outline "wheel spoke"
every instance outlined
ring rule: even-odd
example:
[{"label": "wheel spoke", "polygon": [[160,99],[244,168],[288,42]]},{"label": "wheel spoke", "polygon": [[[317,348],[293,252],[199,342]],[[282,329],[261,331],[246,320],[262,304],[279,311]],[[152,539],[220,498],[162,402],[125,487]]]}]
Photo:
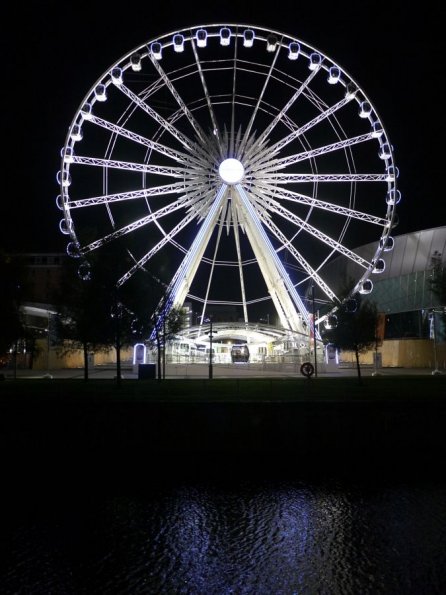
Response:
[{"label": "wheel spoke", "polygon": [[382,227],[386,225],[388,221],[386,218],[379,217],[333,203],[328,202],[317,199],[298,193],[279,188],[275,186],[263,184],[258,184],[257,187],[267,192],[270,197],[275,199],[284,200],[306,205],[355,219],[368,222]]},{"label": "wheel spoke", "polygon": [[[207,284],[206,289],[205,295],[203,303],[203,307],[201,319],[202,324],[206,309],[209,302],[209,296],[215,269],[216,261],[222,233],[223,225],[223,221],[221,221],[219,225],[217,234],[216,243],[214,250],[213,256],[211,262],[211,267]],[[228,204],[227,198],[225,204]]]},{"label": "wheel spoke", "polygon": [[123,127],[103,119],[92,115],[89,121],[113,133],[133,141],[151,149],[161,154],[171,158],[178,162],[191,165],[192,157],[149,139],[138,134],[132,132]]},{"label": "wheel spoke", "polygon": [[[300,96],[308,87],[313,78],[317,74],[317,70],[311,71],[307,78],[295,92],[290,99],[277,115],[274,118],[264,131],[259,137],[252,147],[252,150],[257,150],[267,139],[275,127],[284,117],[288,111],[295,102]],[[251,150],[246,152],[246,157],[249,157],[252,152]]]},{"label": "wheel spoke", "polygon": [[295,307],[300,312],[305,322],[309,324],[308,314],[303,303],[282,263],[272,245],[248,196],[241,185],[237,183],[236,188],[241,207],[244,213],[246,228],[253,250],[257,257],[259,266],[263,269],[262,273],[282,321],[284,328],[300,328],[300,322],[296,319],[297,313]]},{"label": "wheel spoke", "polygon": [[74,155],[72,158],[72,162],[77,164],[129,171],[143,172],[149,174],[167,176],[177,178],[184,178],[189,170],[181,167],[170,167],[153,165],[144,163],[128,162],[117,160],[80,156]]},{"label": "wheel spoke", "polygon": [[152,63],[167,87],[178,104],[200,140],[205,144],[205,135],[202,130],[200,126],[189,109],[186,105],[181,97],[170,79],[159,63],[159,61],[149,51],[149,58],[151,59]]},{"label": "wheel spoke", "polygon": [[136,271],[141,269],[155,254],[169,242],[185,227],[196,217],[195,213],[190,212],[159,242],[148,252],[126,273],[118,280],[117,284],[118,288],[131,278]]},{"label": "wheel spoke", "polygon": [[192,38],[191,43],[196,63],[202,86],[208,109],[212,124],[212,131],[214,135],[217,139],[220,149],[221,155],[223,159],[223,148],[221,142],[221,134],[217,120],[214,111],[211,100],[206,83],[200,60],[194,42]]},{"label": "wheel spoke", "polygon": [[269,217],[265,216],[265,209],[259,209],[260,217],[263,223],[281,243],[283,248],[287,250],[292,255],[296,261],[308,275],[309,277],[313,279],[324,292],[329,299],[333,301],[339,301],[333,290],[328,285],[312,267],[302,255],[295,247],[291,241],[287,239],[283,233],[279,228]]},{"label": "wheel spoke", "polygon": [[389,182],[389,177],[388,173],[380,174],[365,173],[361,174],[356,173],[342,174],[327,174],[305,173],[301,174],[270,173],[260,173],[262,174],[252,176],[257,180],[268,182],[273,182],[277,184],[284,184],[306,183],[313,182],[317,184],[327,182],[331,183],[336,182]]},{"label": "wheel spoke", "polygon": [[191,285],[210,238],[225,199],[228,188],[226,184],[222,184],[219,189],[205,218],[191,246],[169,285],[169,300],[173,307],[178,305],[182,305]]},{"label": "wheel spoke", "polygon": [[246,294],[244,278],[242,259],[240,243],[239,228],[237,217],[237,211],[238,210],[234,209],[233,217],[234,227],[234,238],[236,247],[237,259],[239,275],[240,282],[242,303],[244,319],[245,323],[248,323],[248,314],[246,302]]},{"label": "wheel spoke", "polygon": [[184,192],[185,188],[185,184],[182,182],[178,182],[173,184],[155,187],[151,187],[134,191],[130,191],[111,195],[105,195],[71,201],[68,205],[70,209],[73,209],[99,205],[104,204],[108,204],[130,200],[141,199],[147,198],[153,196],[161,196]]},{"label": "wheel spoke", "polygon": [[162,208],[157,211],[155,211],[146,216],[127,225],[89,244],[81,251],[84,255],[120,237],[158,220],[180,209],[193,206],[195,204],[208,194],[208,192],[205,193],[197,191],[195,193],[184,195],[177,200]]},{"label": "wheel spoke", "polygon": [[267,75],[264,82],[263,87],[260,93],[255,107],[253,111],[249,122],[246,129],[238,152],[239,154],[239,159],[243,157],[245,147],[249,139],[251,132],[252,127],[256,117],[265,92],[272,75],[277,60],[280,52],[281,44],[277,44],[277,48],[274,53],[274,57],[271,64]]},{"label": "wheel spoke", "polygon": [[275,155],[295,139],[304,134],[309,130],[329,117],[339,110],[353,99],[350,97],[346,97],[341,100],[331,107],[321,113],[310,121],[295,130],[267,149],[270,155]]},{"label": "wheel spoke", "polygon": [[272,159],[269,165],[264,168],[265,173],[272,170],[282,169],[290,165],[339,150],[347,148],[370,140],[374,138],[372,133],[368,133],[340,141],[314,149],[279,159]]},{"label": "wheel spoke", "polygon": [[234,157],[235,153],[235,108],[237,77],[237,52],[238,44],[237,42],[238,38],[236,38],[236,42],[234,44],[233,72],[232,83],[232,90],[231,113],[231,120],[230,137],[229,150],[228,157]]},{"label": "wheel spoke", "polygon": [[[275,200],[267,196],[263,196],[260,194],[259,198],[263,199],[268,205],[270,211],[279,215],[288,221],[293,223],[328,246],[334,249],[365,269],[371,268],[372,264],[357,254],[347,248],[326,234],[322,232],[292,212],[286,209],[279,203]],[[257,195],[257,190],[252,189],[252,192]]]},{"label": "wheel spoke", "polygon": [[183,145],[188,151],[194,151],[193,143],[170,123],[160,115],[149,105],[134,93],[124,84],[121,84],[116,87],[136,105],[139,107],[159,124]]}]

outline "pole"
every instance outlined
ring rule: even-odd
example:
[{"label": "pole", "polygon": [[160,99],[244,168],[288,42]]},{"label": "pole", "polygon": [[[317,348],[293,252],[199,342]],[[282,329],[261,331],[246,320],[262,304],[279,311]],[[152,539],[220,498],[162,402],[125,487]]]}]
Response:
[{"label": "pole", "polygon": [[315,377],[319,376],[318,375],[317,368],[317,343],[316,336],[315,313],[315,293],[314,282],[312,285],[312,318],[313,330],[314,352],[314,369]]},{"label": "pole", "polygon": [[438,369],[437,347],[437,333],[436,324],[435,309],[432,311],[433,331],[434,354],[434,370],[432,371],[432,375],[436,375],[441,373]]},{"label": "pole", "polygon": [[210,334],[209,332],[210,339],[210,343],[209,364],[209,379],[213,379],[213,357],[212,344],[213,334],[212,319],[210,319]]},{"label": "pole", "polygon": [[122,383],[121,380],[121,330],[120,326],[121,308],[121,303],[120,305],[117,289],[115,291],[115,314],[116,318],[115,323],[115,338],[116,346],[115,344],[116,352],[116,372],[117,374],[116,379],[117,383],[117,387],[120,388]]},{"label": "pole", "polygon": [[48,310],[47,311],[47,374],[49,374],[50,360],[50,314]]},{"label": "pole", "polygon": [[162,376],[164,380],[165,378],[166,364],[166,324],[165,317],[166,319],[165,312],[164,311],[163,320],[163,358],[162,363],[163,371]]},{"label": "pole", "polygon": [[13,356],[14,368],[14,380],[18,379],[17,378],[17,355],[18,345],[18,341],[16,338],[14,345],[14,352]]}]

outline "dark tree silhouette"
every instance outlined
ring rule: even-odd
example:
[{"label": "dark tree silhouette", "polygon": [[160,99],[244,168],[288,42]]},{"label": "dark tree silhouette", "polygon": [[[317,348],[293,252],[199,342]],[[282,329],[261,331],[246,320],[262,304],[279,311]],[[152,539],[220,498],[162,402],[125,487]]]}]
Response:
[{"label": "dark tree silhouette", "polygon": [[441,306],[446,306],[446,268],[441,265],[442,264],[438,264],[432,268],[432,274],[430,280],[430,286],[432,291],[439,301]]},{"label": "dark tree silhouette", "polygon": [[328,342],[333,343],[339,350],[345,350],[354,351],[355,355],[359,383],[361,383],[361,372],[359,360],[359,354],[367,350],[376,345],[377,337],[378,314],[376,304],[368,300],[364,300],[360,294],[357,294],[343,303],[335,313],[336,323],[331,329],[326,330],[324,337]]},{"label": "dark tree silhouette", "polygon": [[1,322],[0,343],[0,355],[10,350],[24,334],[24,328],[20,308],[23,296],[23,288],[25,281],[25,276],[23,262],[21,257],[8,254],[4,252],[0,252],[0,278],[1,282],[0,301]]},{"label": "dark tree silhouette", "polygon": [[55,343],[59,345],[60,352],[66,352],[82,349],[84,358],[84,379],[88,380],[89,375],[88,354],[93,351],[102,350],[109,350],[115,339],[112,318],[114,303],[114,295],[109,281],[99,266],[94,264],[90,264],[88,276],[82,280],[78,273],[79,261],[70,259],[65,262],[60,289],[54,294],[54,302],[57,313],[55,335]]}]

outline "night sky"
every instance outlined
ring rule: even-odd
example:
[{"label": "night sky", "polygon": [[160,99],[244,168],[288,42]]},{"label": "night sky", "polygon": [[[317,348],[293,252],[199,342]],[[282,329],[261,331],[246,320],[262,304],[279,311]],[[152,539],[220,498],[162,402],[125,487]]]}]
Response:
[{"label": "night sky", "polygon": [[157,2],[128,2],[110,10],[105,2],[34,2],[25,8],[17,3],[9,9],[10,16],[3,19],[1,42],[3,59],[1,103],[3,152],[0,245],[9,250],[64,250],[65,240],[58,228],[61,213],[54,204],[58,191],[56,180],[60,152],[69,125],[84,95],[109,66],[132,49],[159,35],[192,25],[226,22],[268,27],[294,36],[326,54],[346,70],[370,98],[382,120],[395,150],[396,163],[400,170],[399,186],[403,196],[399,211],[400,223],[394,235],[446,224],[446,212],[440,176],[443,169],[444,109],[444,37],[441,32],[440,3],[419,3],[423,8],[414,8],[406,2],[292,2],[293,10],[285,3],[251,1],[232,3],[189,4],[164,0]]}]

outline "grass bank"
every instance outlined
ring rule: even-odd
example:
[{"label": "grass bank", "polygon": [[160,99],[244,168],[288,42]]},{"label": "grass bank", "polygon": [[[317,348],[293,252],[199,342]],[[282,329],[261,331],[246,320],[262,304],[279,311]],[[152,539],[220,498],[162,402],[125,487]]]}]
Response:
[{"label": "grass bank", "polygon": [[380,376],[363,378],[361,385],[356,377],[328,377],[308,379],[267,379],[167,379],[160,382],[156,380],[122,380],[119,388],[115,379],[101,380],[93,379],[86,381],[75,379],[10,379],[0,382],[0,398],[5,402],[18,399],[97,400],[107,399],[113,401],[183,403],[230,402],[264,402],[285,403],[315,401],[332,402],[357,400],[375,402],[381,402],[413,400],[446,400],[446,375],[436,376]]},{"label": "grass bank", "polygon": [[392,474],[404,472],[406,478],[428,471],[434,476],[442,474],[446,455],[446,377],[426,376],[365,378],[360,386],[356,378],[281,379],[155,380],[123,380],[120,389],[113,380],[8,380],[0,382],[0,461],[7,486],[58,486],[63,483],[76,487],[118,484],[119,488],[166,476],[237,474],[243,478],[253,474],[263,476],[280,471],[294,479],[307,473],[329,475],[343,473]]}]

